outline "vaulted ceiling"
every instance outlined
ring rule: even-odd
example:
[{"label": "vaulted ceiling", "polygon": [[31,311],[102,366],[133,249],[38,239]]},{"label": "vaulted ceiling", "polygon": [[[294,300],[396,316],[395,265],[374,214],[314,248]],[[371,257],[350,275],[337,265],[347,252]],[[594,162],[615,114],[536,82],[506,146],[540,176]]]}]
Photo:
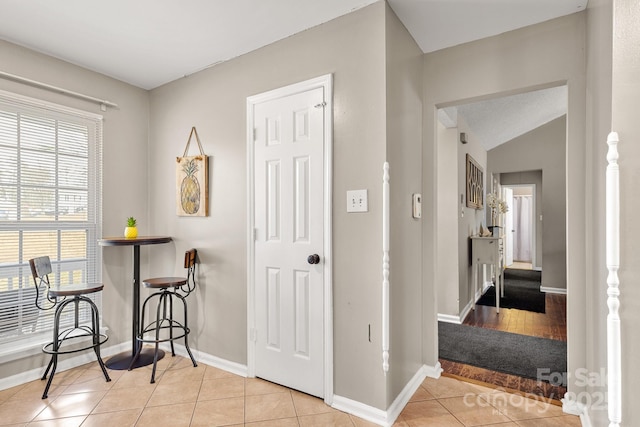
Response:
[{"label": "vaulted ceiling", "polygon": [[487,151],[513,139],[566,114],[568,103],[568,91],[566,85],[555,87],[465,104],[440,109],[438,113],[439,121],[449,128],[458,127],[458,117],[463,117],[466,124],[473,134],[473,138]]}]

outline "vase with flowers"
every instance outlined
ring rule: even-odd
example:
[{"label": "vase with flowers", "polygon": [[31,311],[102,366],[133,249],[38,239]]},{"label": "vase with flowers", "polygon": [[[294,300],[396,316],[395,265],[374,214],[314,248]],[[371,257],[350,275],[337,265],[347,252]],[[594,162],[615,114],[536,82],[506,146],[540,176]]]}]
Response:
[{"label": "vase with flowers", "polygon": [[494,236],[498,235],[497,231],[499,228],[499,223],[498,219],[499,215],[508,212],[509,207],[506,201],[498,197],[496,193],[489,193],[486,198],[487,204],[491,211],[491,225],[492,226],[488,227],[492,232]]}]

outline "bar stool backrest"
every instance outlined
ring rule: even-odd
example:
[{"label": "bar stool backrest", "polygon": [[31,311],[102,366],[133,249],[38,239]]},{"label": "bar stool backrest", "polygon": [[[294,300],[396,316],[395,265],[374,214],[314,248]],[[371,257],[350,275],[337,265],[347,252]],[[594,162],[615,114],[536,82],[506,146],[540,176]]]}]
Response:
[{"label": "bar stool backrest", "polygon": [[192,248],[192,249],[186,251],[184,261],[184,268],[187,269],[187,281],[186,285],[182,286],[181,289],[186,295],[188,295],[195,290],[195,271],[197,255],[197,250]]},{"label": "bar stool backrest", "polygon": [[[48,276],[52,272],[52,268],[49,256],[42,256],[36,258],[30,259],[29,262],[36,290],[35,303],[39,309],[44,310],[52,309],[57,302],[57,298],[49,296],[50,284]],[[46,296],[47,301],[52,305],[47,306],[40,302],[40,296]]]}]

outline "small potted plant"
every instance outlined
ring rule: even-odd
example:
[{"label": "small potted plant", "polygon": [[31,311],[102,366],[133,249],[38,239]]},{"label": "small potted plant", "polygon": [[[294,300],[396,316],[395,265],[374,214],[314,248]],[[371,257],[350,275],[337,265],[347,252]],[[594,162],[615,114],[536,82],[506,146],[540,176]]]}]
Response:
[{"label": "small potted plant", "polygon": [[134,217],[128,217],[127,220],[127,226],[125,229],[124,233],[124,237],[129,239],[130,238],[132,239],[137,237],[138,233],[137,231],[136,220]]}]

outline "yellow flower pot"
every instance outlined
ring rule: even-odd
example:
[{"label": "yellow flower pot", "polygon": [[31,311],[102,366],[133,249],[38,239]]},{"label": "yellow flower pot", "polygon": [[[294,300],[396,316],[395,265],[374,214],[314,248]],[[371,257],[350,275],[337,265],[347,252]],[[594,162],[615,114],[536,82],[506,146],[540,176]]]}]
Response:
[{"label": "yellow flower pot", "polygon": [[137,229],[137,227],[126,227],[124,233],[124,237],[128,239],[131,238],[131,239],[136,238],[138,234]]}]

